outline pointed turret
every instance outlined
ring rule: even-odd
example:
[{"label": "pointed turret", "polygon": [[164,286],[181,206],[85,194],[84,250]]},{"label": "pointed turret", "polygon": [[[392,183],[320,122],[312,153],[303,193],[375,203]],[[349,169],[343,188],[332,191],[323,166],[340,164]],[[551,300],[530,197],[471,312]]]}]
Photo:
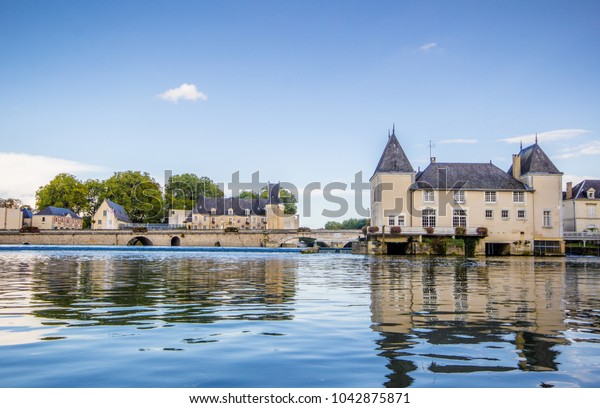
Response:
[{"label": "pointed turret", "polygon": [[389,138],[374,173],[414,173],[414,170],[399,142],[395,134],[395,128]]},{"label": "pointed turret", "polygon": [[[562,174],[556,167],[539,145],[536,139],[536,143],[521,149],[518,155],[520,159],[520,175],[525,175],[529,173],[561,174]],[[508,172],[509,174],[513,174],[513,168],[512,165]]]}]

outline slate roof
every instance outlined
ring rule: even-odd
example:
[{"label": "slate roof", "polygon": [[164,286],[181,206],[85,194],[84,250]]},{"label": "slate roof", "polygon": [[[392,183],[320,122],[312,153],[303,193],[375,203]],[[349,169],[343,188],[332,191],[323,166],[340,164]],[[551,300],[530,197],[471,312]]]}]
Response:
[{"label": "slate roof", "polygon": [[414,170],[399,142],[394,133],[392,132],[385,147],[378,164],[375,170],[374,174],[379,173],[391,172],[396,173],[414,173]]},{"label": "slate roof", "polygon": [[80,217],[70,209],[63,208],[51,206],[48,206],[37,213],[34,215],[39,215],[60,216],[64,216],[69,215],[73,218],[79,219],[82,217]]},{"label": "slate roof", "polygon": [[122,206],[110,200],[106,199],[106,201],[109,207],[113,210],[117,220],[122,221],[128,223],[132,223],[128,215]]},{"label": "slate roof", "polygon": [[421,189],[450,190],[458,189],[469,190],[494,190],[523,191],[528,189],[524,184],[491,163],[431,163],[427,168],[417,174],[415,183],[410,188],[414,190]]},{"label": "slate roof", "polygon": [[[521,174],[524,175],[530,173],[562,174],[556,167],[539,145],[536,143],[523,149],[518,153],[521,158]],[[512,175],[512,164],[507,173]]]},{"label": "slate roof", "polygon": [[269,194],[268,198],[253,198],[223,197],[219,198],[199,197],[196,206],[192,212],[188,217],[186,221],[191,222],[191,214],[198,214],[212,215],[211,210],[213,207],[216,211],[214,215],[227,215],[230,208],[233,210],[233,215],[240,216],[246,216],[246,209],[249,209],[252,215],[262,216],[266,216],[266,205],[271,204],[281,204],[282,202],[279,197],[280,183],[272,184],[268,183]]},{"label": "slate roof", "polygon": [[23,214],[23,218],[32,218],[33,214],[31,210],[27,208],[22,208],[21,211]]},{"label": "slate roof", "polygon": [[582,198],[587,199],[587,191],[591,188],[595,189],[594,198],[596,199],[600,199],[600,180],[584,180],[572,188],[573,194],[573,199],[580,199]]}]

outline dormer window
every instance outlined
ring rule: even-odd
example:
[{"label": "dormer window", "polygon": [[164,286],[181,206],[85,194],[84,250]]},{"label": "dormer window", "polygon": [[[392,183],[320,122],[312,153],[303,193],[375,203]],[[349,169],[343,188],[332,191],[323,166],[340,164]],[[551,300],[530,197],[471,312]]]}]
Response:
[{"label": "dormer window", "polygon": [[215,215],[216,213],[216,209],[215,208],[211,208],[210,212],[211,212],[212,215]]},{"label": "dormer window", "polygon": [[228,211],[228,215],[233,215],[234,213],[232,208],[229,208]]},{"label": "dormer window", "polygon": [[587,198],[590,199],[594,199],[595,195],[595,191],[594,189],[591,189],[587,190]]},{"label": "dormer window", "polygon": [[248,216],[250,215],[250,209],[245,209],[245,215]]}]

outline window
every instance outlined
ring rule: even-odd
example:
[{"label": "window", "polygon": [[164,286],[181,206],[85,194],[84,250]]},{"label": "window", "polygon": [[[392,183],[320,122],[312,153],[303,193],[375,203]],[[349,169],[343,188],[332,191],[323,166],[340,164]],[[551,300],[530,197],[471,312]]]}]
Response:
[{"label": "window", "polygon": [[103,216],[106,217],[107,215],[107,210],[104,210],[103,212]]},{"label": "window", "polygon": [[405,224],[405,220],[404,215],[399,215],[398,218],[398,225],[400,226],[404,226]]},{"label": "window", "polygon": [[550,228],[552,227],[551,218],[551,211],[547,210],[544,210],[543,213],[543,227]]},{"label": "window", "polygon": [[596,206],[594,205],[586,205],[587,211],[587,218],[595,218],[596,216]]},{"label": "window", "polygon": [[509,210],[501,210],[501,216],[503,220],[507,220],[509,217]]},{"label": "window", "polygon": [[388,225],[390,226],[394,226],[395,224],[395,216],[389,216],[388,219]]},{"label": "window", "polygon": [[214,215],[216,214],[216,209],[214,208],[211,209],[211,214]]},{"label": "window", "polygon": [[424,209],[422,212],[422,226],[425,227],[435,227],[436,225],[436,210],[434,209]]},{"label": "window", "polygon": [[454,192],[454,202],[457,203],[465,203],[465,196],[464,191],[460,190]]},{"label": "window", "polygon": [[485,203],[496,203],[496,192],[494,191],[486,191],[485,194]]},{"label": "window", "polygon": [[100,219],[97,221],[98,225],[102,225],[102,220]]},{"label": "window", "polygon": [[460,210],[454,209],[453,212],[453,227],[466,227],[467,225],[467,215],[466,210]]},{"label": "window", "polygon": [[434,191],[432,190],[426,190],[423,192],[424,202],[434,202],[435,198]]},{"label": "window", "polygon": [[248,216],[250,215],[250,209],[245,209],[245,215]]},{"label": "window", "polygon": [[595,191],[596,190],[591,189],[587,191],[587,195],[588,199],[594,199]]},{"label": "window", "polygon": [[198,216],[194,216],[194,222],[197,222],[198,220]]},{"label": "window", "polygon": [[233,210],[234,209],[230,208],[228,210],[228,215],[233,215]]},{"label": "window", "polygon": [[493,210],[487,209],[485,211],[485,218],[488,219],[493,219]]},{"label": "window", "polygon": [[517,192],[513,192],[513,202],[516,203],[523,203],[525,202],[524,193],[523,191],[515,191]]},{"label": "window", "polygon": [[173,209],[171,212],[171,215],[175,215],[175,211]]},{"label": "window", "polygon": [[42,216],[42,222],[45,222],[46,221],[44,216],[43,218]]},{"label": "window", "polygon": [[524,210],[518,210],[517,213],[517,218],[520,219],[525,219],[526,217],[526,211]]}]

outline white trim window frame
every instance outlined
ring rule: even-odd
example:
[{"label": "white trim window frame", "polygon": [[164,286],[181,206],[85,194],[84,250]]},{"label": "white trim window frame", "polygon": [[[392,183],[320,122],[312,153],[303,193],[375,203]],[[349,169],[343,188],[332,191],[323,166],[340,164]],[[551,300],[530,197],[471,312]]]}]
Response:
[{"label": "white trim window frame", "polygon": [[514,191],[513,194],[513,203],[521,204],[525,204],[525,192],[523,191]]},{"label": "white trim window frame", "polygon": [[544,209],[542,213],[543,217],[542,215],[543,227],[546,228],[552,228],[552,214],[551,210],[547,209]]},{"label": "white trim window frame", "polygon": [[485,203],[488,204],[495,204],[497,201],[497,192],[495,191],[485,191]]},{"label": "white trim window frame", "polygon": [[423,193],[423,201],[426,203],[431,203],[435,202],[435,194],[434,190],[424,190]]},{"label": "white trim window frame", "polygon": [[464,204],[465,202],[465,191],[463,190],[456,190],[453,195],[454,203],[459,204]]}]

